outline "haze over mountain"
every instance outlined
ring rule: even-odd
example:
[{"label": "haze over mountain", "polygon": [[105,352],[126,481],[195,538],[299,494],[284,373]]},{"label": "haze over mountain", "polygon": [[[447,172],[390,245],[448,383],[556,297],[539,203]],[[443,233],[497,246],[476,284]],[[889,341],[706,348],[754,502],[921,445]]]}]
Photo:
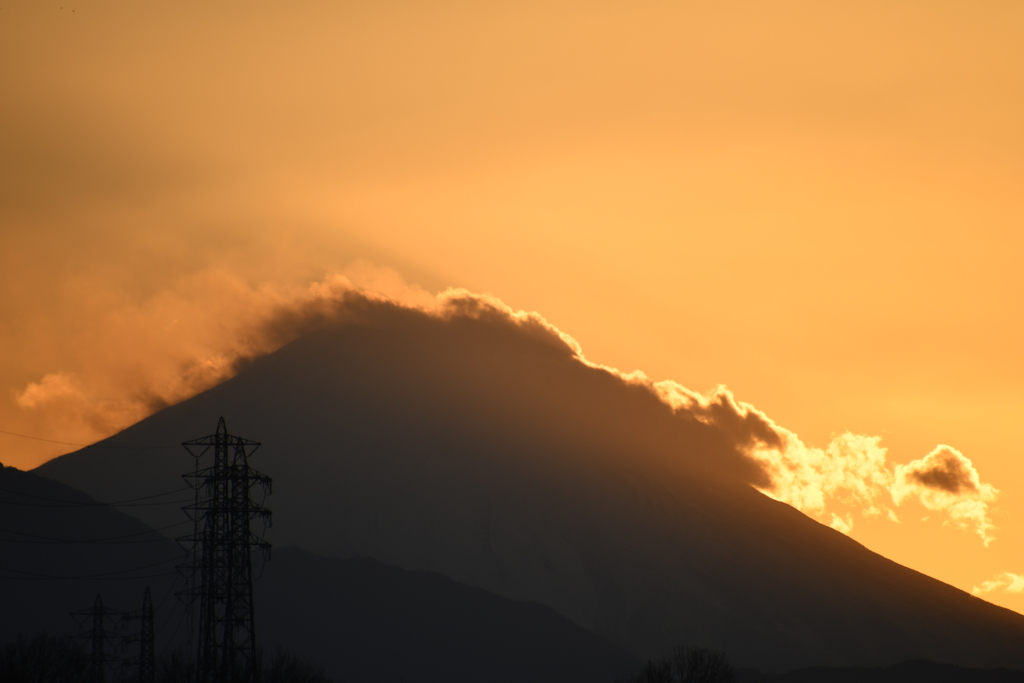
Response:
[{"label": "haze over mountain", "polygon": [[[821,664],[886,665],[916,657],[967,665],[1024,667],[1024,618],[894,563],[753,488],[771,485],[771,472],[750,454],[758,448],[781,448],[784,435],[760,414],[720,394],[707,399],[682,394],[669,401],[654,385],[581,362],[577,348],[536,317],[512,314],[484,297],[455,296],[438,311],[427,312],[352,293],[331,309],[279,319],[274,332],[295,341],[248,363],[231,379],[93,446],[44,464],[37,472],[111,501],[169,489],[195,464],[176,443],[210,433],[222,414],[232,433],[264,442],[250,464],[274,478],[272,542],[338,558],[365,556],[409,569],[430,570],[507,597],[543,603],[602,637],[640,655],[657,655],[682,642],[726,648],[738,664],[778,670]],[[174,511],[143,508],[130,511],[155,527],[181,519]]]}]

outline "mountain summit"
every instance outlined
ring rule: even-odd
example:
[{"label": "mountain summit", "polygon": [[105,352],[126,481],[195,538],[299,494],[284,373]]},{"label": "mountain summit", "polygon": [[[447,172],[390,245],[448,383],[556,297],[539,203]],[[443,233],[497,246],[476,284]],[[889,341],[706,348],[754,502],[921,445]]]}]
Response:
[{"label": "mountain summit", "polygon": [[[165,490],[196,465],[184,449],[155,449],[208,433],[221,415],[231,432],[263,443],[251,463],[274,478],[272,541],[333,558],[368,557],[407,569],[432,571],[509,598],[543,603],[595,633],[640,656],[659,654],[680,643],[725,648],[738,665],[780,670],[813,665],[885,665],[917,657],[969,666],[1024,666],[1024,617],[896,564],[752,487],[764,476],[745,452],[753,442],[770,443],[774,434],[752,414],[711,405],[702,413],[671,408],[651,387],[581,361],[576,348],[537,318],[513,315],[483,298],[454,299],[443,311],[426,312],[352,294],[279,350],[246,363],[231,380],[154,415],[97,445],[48,462],[37,473],[72,485],[99,499],[119,500]],[[165,510],[129,511],[156,528],[179,520]]]}]

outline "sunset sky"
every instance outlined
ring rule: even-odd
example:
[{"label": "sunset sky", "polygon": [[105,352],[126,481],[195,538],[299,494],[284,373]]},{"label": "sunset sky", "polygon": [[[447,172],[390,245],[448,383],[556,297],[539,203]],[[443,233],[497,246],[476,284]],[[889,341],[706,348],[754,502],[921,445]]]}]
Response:
[{"label": "sunset sky", "polygon": [[419,301],[451,286],[494,295],[515,309],[534,311],[579,342],[588,360],[710,393],[721,383],[814,449],[826,449],[845,433],[879,438],[890,473],[946,444],[971,462],[992,524],[990,543],[916,500],[889,503],[899,520],[864,515],[856,502],[812,514],[828,525],[835,512],[856,541],[904,564],[1024,612],[1024,360],[1024,267],[1024,4],[1017,2],[718,2],[712,3],[204,2],[16,2],[0,3],[0,425],[0,462],[27,469],[72,449],[77,445],[104,437],[222,377],[233,358],[265,349],[246,332],[274,306],[288,305],[343,275],[356,285]]}]

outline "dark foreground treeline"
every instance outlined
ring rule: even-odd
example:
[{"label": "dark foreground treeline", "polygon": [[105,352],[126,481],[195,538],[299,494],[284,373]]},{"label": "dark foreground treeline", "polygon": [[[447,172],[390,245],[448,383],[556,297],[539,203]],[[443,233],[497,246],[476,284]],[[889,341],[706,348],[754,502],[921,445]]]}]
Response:
[{"label": "dark foreground treeline", "polygon": [[736,671],[724,652],[710,649],[690,646],[680,646],[667,656],[646,662],[640,672],[619,683],[734,683],[736,679]]},{"label": "dark foreground treeline", "polygon": [[[0,683],[89,683],[93,681],[89,655],[80,645],[67,637],[43,632],[31,637],[21,635],[0,649]],[[668,656],[647,662],[638,673],[617,683],[736,683],[735,670],[723,652],[695,647],[679,647]],[[256,679],[258,683],[331,683],[320,668],[283,649],[272,652],[259,651]],[[158,659],[155,668],[155,683],[194,683],[197,678],[196,664],[192,657],[180,650]],[[135,669],[120,672],[107,670],[106,683],[133,683],[139,679]]]},{"label": "dark foreground treeline", "polygon": [[[667,656],[646,662],[637,673],[616,683],[1024,683],[1024,672],[1005,669],[973,669],[921,660],[905,662],[888,667],[813,667],[780,674],[765,674],[752,670],[736,670],[724,652],[696,647],[679,647]],[[92,683],[89,655],[76,643],[68,638],[43,632],[32,637],[22,635],[0,648],[0,683]],[[257,683],[331,683],[320,668],[283,649],[270,653],[261,651],[258,658]],[[176,651],[156,661],[155,683],[196,683],[196,668],[194,660],[182,651]],[[116,671],[107,671],[106,683],[134,683],[139,680],[136,670]]]},{"label": "dark foreground treeline", "polygon": [[[89,656],[78,644],[68,638],[43,632],[32,637],[21,635],[0,649],[0,683],[91,683],[92,679]],[[320,668],[283,649],[271,653],[259,652],[257,668],[257,683],[331,683]],[[157,660],[155,666],[155,683],[193,683],[196,679],[196,668],[194,660],[183,652],[177,651]],[[133,683],[139,680],[135,670],[120,672],[114,671],[108,672],[105,681],[109,683]]]},{"label": "dark foreground treeline", "polygon": [[912,660],[885,667],[810,667],[785,673],[769,674],[746,670],[738,671],[737,683],[1024,683],[1024,672],[1003,668],[988,669],[970,668],[924,660]]},{"label": "dark foreground treeline", "polygon": [[679,647],[668,656],[648,661],[637,674],[618,683],[1024,683],[1024,672],[1004,668],[986,669],[970,668],[924,660],[907,661],[886,667],[810,667],[784,673],[768,674],[748,669],[735,669],[724,652],[696,647]]}]

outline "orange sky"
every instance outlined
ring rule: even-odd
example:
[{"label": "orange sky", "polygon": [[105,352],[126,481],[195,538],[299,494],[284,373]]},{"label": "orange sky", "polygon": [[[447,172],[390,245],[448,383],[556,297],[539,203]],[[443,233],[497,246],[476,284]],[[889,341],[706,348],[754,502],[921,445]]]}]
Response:
[{"label": "orange sky", "polygon": [[[851,536],[890,557],[968,590],[1002,573],[1024,571],[1024,467],[1017,430],[1024,407],[1024,330],[1016,309],[1024,291],[1024,126],[1024,7],[1018,1],[955,3],[916,2],[530,3],[210,3],[16,2],[0,10],[0,430],[77,443],[99,438],[164,401],[183,397],[203,382],[181,379],[183,366],[214,374],[261,312],[337,271],[374,286],[394,287],[399,278],[434,292],[451,285],[494,294],[516,308],[535,310],[580,341],[589,359],[707,392],[721,382],[813,447],[845,431],[881,437],[891,463],[908,463],[944,443],[962,452],[1000,493],[991,504],[995,540],[988,546],[921,507],[901,507],[901,523],[855,516]],[[0,462],[28,468],[68,449],[0,433]],[[1024,593],[993,591],[985,597],[1024,612]],[[67,400],[32,403],[44,389]]]}]

